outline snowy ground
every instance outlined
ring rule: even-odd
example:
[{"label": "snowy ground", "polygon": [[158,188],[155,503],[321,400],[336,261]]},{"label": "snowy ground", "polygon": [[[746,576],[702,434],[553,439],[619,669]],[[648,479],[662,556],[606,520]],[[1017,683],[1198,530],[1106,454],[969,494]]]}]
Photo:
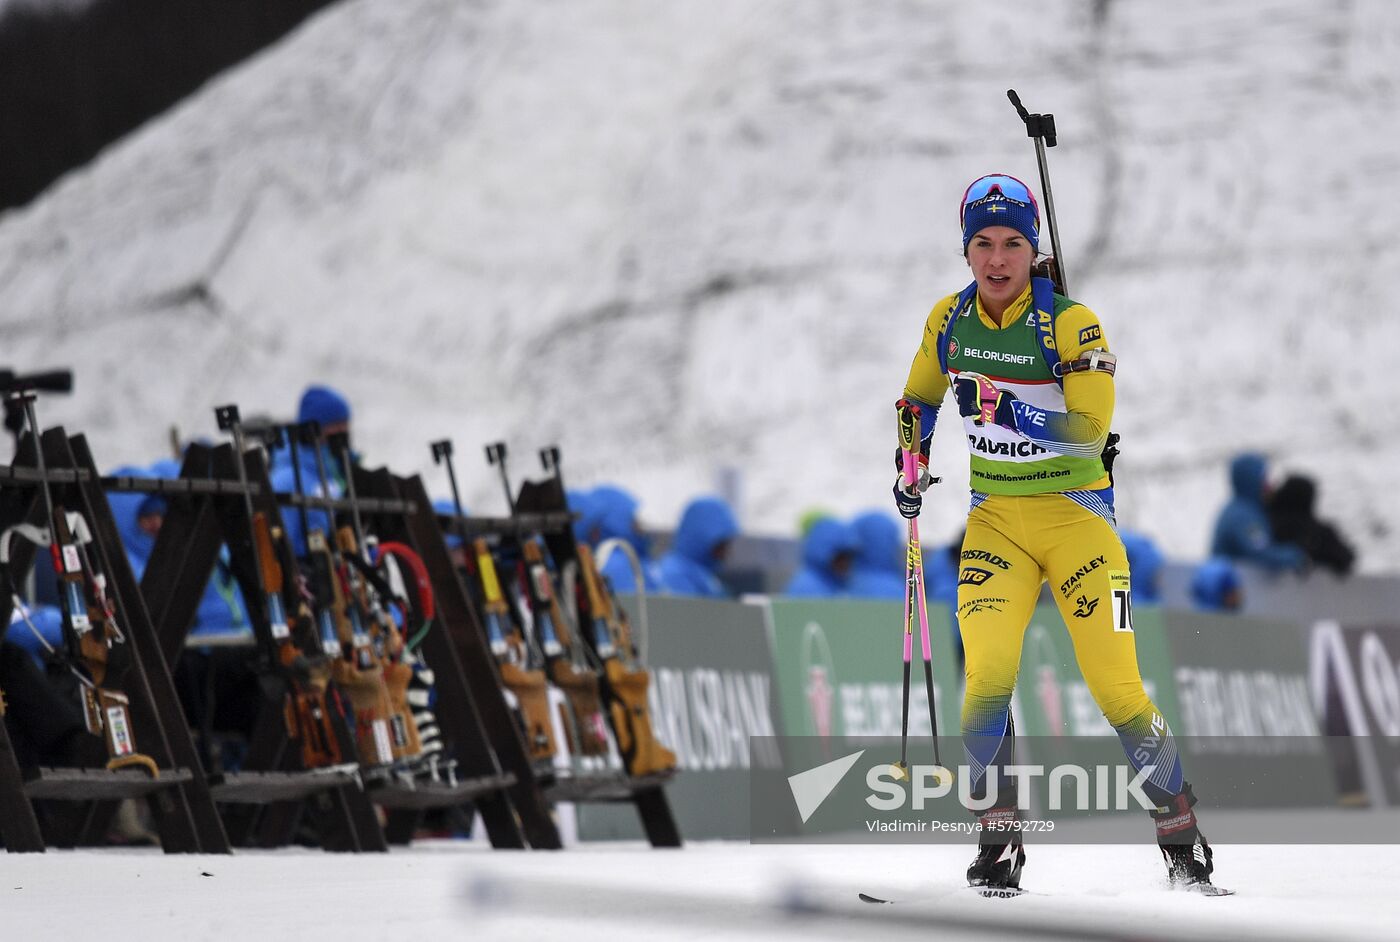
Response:
[{"label": "snowy ground", "polygon": [[[1360,542],[1365,570],[1400,568],[1400,504],[1392,500],[1400,445],[1383,416],[1400,391],[1390,359],[1400,340],[1400,320],[1389,315],[1400,256],[1392,225],[1399,201],[1400,5],[1386,0],[1135,3],[804,0],[577,0],[346,0],[69,175],[31,207],[0,215],[0,366],[75,366],[78,393],[43,405],[46,417],[88,433],[101,463],[148,462],[166,453],[170,423],[188,434],[214,434],[211,407],[226,401],[285,416],[307,380],[336,382],[354,398],[359,440],[371,461],[425,471],[430,488],[445,490],[426,443],[451,434],[467,459],[485,442],[506,438],[526,471],[537,446],[558,440],[574,484],[614,478],[640,492],[644,523],[670,527],[683,503],[732,467],[745,475],[739,516],[751,532],[793,533],[799,512],[816,504],[841,512],[888,503],[892,410],[931,303],[967,282],[956,235],[956,202],[970,177],[995,168],[1035,180],[1034,153],[1003,93],[1015,86],[1031,109],[1055,112],[1061,139],[1050,160],[1071,291],[1099,312],[1118,355],[1119,521],[1158,535],[1171,556],[1199,558],[1226,491],[1225,462],[1245,446],[1322,477],[1321,508]],[[934,446],[946,483],[928,516],[929,539],[948,539],[962,521],[967,458],[959,435],[945,427]],[[464,459],[458,474],[473,510],[500,512],[500,491],[485,465]]]},{"label": "snowy ground", "polygon": [[[1216,939],[1393,939],[1400,920],[1400,849],[1396,847],[1254,846],[1220,847],[1218,881],[1239,891],[1233,898],[1209,899],[1165,890],[1156,853],[1151,847],[1056,846],[1032,849],[1023,883],[1037,893],[1006,902],[974,898],[959,890],[968,853],[961,847],[867,846],[754,846],[732,843],[693,844],[682,851],[656,851],[636,845],[586,845],[558,853],[502,852],[459,842],[428,842],[385,856],[338,856],[309,851],[247,852],[231,857],[167,857],[156,851],[51,852],[41,856],[0,856],[0,924],[7,939],[67,938],[96,930],[110,940],[284,939],[321,940],[473,938],[570,940],[918,938],[993,940],[1130,938],[1205,941]],[[876,908],[855,900],[861,891],[906,891],[923,901]]]}]

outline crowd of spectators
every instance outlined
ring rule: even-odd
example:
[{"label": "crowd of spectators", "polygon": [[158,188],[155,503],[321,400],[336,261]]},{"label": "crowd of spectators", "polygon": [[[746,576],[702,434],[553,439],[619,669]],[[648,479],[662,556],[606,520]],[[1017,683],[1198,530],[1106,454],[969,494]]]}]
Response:
[{"label": "crowd of spectators", "polygon": [[[1183,587],[1192,603],[1201,610],[1223,612],[1240,611],[1245,600],[1243,570],[1252,569],[1268,575],[1305,574],[1319,568],[1344,578],[1355,566],[1355,553],[1334,525],[1315,517],[1316,483],[1305,475],[1287,475],[1276,488],[1270,482],[1267,458],[1246,452],[1233,459],[1228,469],[1232,494],[1215,521],[1208,555],[1192,568]],[[595,545],[612,538],[628,541],[640,559],[648,592],[716,597],[728,594],[721,570],[728,548],[739,531],[732,510],[716,498],[700,498],[685,509],[668,553],[654,560],[647,555],[651,542],[637,522],[638,501],[617,485],[570,493],[570,506],[581,514],[578,536]],[[905,533],[893,513],[873,508],[846,520],[818,510],[803,515],[796,568],[777,594],[805,598],[902,599],[906,590]],[[1166,559],[1155,541],[1145,532],[1119,530],[1131,565],[1133,598],[1142,603],[1161,602]],[[960,539],[924,550],[926,595],[955,611]],[[621,591],[636,587],[631,565],[619,554],[611,556],[606,573]]]}]

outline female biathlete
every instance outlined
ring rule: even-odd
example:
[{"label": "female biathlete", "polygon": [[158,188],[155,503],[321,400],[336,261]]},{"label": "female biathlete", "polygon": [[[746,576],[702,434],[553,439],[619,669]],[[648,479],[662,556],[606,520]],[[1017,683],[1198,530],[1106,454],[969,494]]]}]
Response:
[{"label": "female biathlete", "polygon": [[[987,767],[1010,764],[1013,730],[1009,708],[1027,625],[1046,579],[1070,633],[1082,675],[1136,769],[1155,767],[1142,788],[1152,802],[1158,840],[1172,884],[1208,887],[1213,853],[1198,829],[1191,786],[1185,782],[1169,724],[1144,690],[1136,659],[1127,557],[1115,529],[1113,490],[1102,457],[1113,411],[1115,361],[1095,313],[1054,291],[1051,280],[1031,277],[1039,242],[1039,210],[1030,188],[1011,176],[996,174],[976,179],[963,196],[960,214],[964,255],[975,282],[936,304],[929,316],[903,393],[922,413],[919,483],[908,489],[896,482],[895,499],[903,516],[917,516],[928,482],[928,447],[942,397],[951,385],[969,444],[972,494],[959,574],[958,614],[966,657],[966,691],[961,722],[975,797],[987,796]],[[970,885],[1017,888],[1025,856],[1016,823],[1015,779],[997,775],[994,805],[982,813],[979,851],[967,874]]]}]

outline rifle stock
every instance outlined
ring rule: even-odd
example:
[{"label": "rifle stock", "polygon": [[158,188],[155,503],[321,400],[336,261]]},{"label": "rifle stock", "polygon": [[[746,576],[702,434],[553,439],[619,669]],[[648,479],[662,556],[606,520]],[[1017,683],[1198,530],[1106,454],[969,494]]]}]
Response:
[{"label": "rifle stock", "polygon": [[83,545],[83,538],[73,532],[68,514],[62,506],[54,506],[50,527],[52,557],[63,601],[63,628],[66,647],[80,666],[79,676],[85,722],[88,732],[103,738],[108,756],[107,769],[138,767],[155,779],[160,774],[153,759],[137,751],[127,696],[114,686],[119,679],[111,669],[111,644],[123,640],[115,622],[115,612],[105,593],[105,577],[93,568]]},{"label": "rifle stock", "polygon": [[656,739],[650,716],[647,695],[650,679],[649,672],[635,660],[627,627],[619,617],[608,587],[603,583],[590,548],[581,542],[577,548],[584,593],[594,630],[594,645],[604,666],[609,713],[617,741],[630,775],[637,776],[673,770],[676,766],[676,756]]},{"label": "rifle stock", "polygon": [[[573,733],[572,751],[577,755],[590,756],[607,755],[608,743],[598,674],[583,661],[578,643],[565,619],[540,547],[534,540],[525,540],[522,546],[526,584],[550,678],[564,693],[571,716],[562,726]],[[551,651],[551,638],[556,649]]]},{"label": "rifle stock", "polygon": [[[380,757],[380,762],[412,759],[421,753],[421,745],[405,693],[412,669],[402,664],[392,665],[389,656],[398,633],[362,573],[346,561],[360,551],[353,528],[341,526],[336,535],[339,552],[338,571],[345,584],[346,592],[336,583],[338,618],[342,644],[346,642],[347,626],[352,658],[337,661],[337,682],[345,686],[355,706],[358,720],[362,716],[368,728],[362,736],[362,757],[373,741],[372,754]],[[387,746],[388,759],[382,759]]]},{"label": "rifle stock", "polygon": [[309,659],[296,644],[286,616],[283,601],[285,571],[276,549],[273,532],[264,513],[258,510],[252,516],[254,552],[261,574],[267,614],[279,664],[287,681],[287,692],[284,701],[284,720],[289,738],[300,744],[303,767],[309,769],[326,767],[342,763],[343,756],[326,699],[327,684],[330,674],[324,658]]},{"label": "rifle stock", "polygon": [[387,705],[381,676],[372,662],[366,664],[361,657],[361,645],[355,621],[356,616],[332,552],[323,534],[313,530],[308,541],[308,549],[312,556],[319,554],[325,556],[323,570],[327,577],[328,608],[341,652],[331,663],[331,680],[349,697],[354,717],[356,749],[361,764],[371,767],[389,764],[393,758],[387,723]]},{"label": "rifle stock", "polygon": [[498,663],[503,683],[517,697],[525,727],[527,744],[532,760],[550,759],[556,751],[549,711],[547,686],[544,671],[529,667],[529,651],[526,642],[510,620],[509,608],[502,591],[494,561],[485,540],[479,538],[472,541],[478,574],[483,594],[483,613],[489,643]]}]

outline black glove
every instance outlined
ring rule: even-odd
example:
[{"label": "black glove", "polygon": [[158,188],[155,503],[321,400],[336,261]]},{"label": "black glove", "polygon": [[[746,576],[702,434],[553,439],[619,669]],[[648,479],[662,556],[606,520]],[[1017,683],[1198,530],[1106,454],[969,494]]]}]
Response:
[{"label": "black glove", "polygon": [[1110,433],[1107,437],[1101,457],[1105,470],[1110,479],[1110,487],[1113,483],[1113,466],[1116,458],[1120,452],[1118,445],[1121,438],[1117,433]]},{"label": "black glove", "polygon": [[1013,431],[1019,431],[1012,405],[1018,398],[1012,393],[998,388],[983,376],[975,373],[963,373],[954,380],[954,391],[961,416],[973,418],[976,425],[995,424]]},{"label": "black glove", "polygon": [[901,516],[906,519],[913,519],[918,517],[922,506],[922,494],[917,492],[910,493],[905,490],[902,474],[893,487],[893,491],[897,508]]},{"label": "black glove", "polygon": [[922,495],[932,484],[940,482],[941,478],[933,477],[928,470],[925,457],[920,454],[918,475],[913,486],[906,485],[902,471],[897,478],[893,490],[897,508],[901,516],[907,519],[914,519],[919,515],[922,504]]}]

